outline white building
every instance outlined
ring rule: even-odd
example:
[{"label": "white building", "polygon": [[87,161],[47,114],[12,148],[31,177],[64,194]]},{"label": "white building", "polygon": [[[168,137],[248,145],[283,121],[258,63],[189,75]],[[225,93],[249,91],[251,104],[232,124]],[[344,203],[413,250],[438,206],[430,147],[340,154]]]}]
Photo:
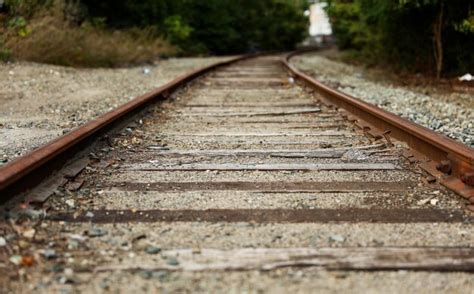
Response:
[{"label": "white building", "polygon": [[324,9],[327,4],[325,3],[315,3],[310,6],[310,15],[309,13],[310,21],[310,27],[309,31],[311,36],[318,36],[331,35],[332,31],[329,19]]}]

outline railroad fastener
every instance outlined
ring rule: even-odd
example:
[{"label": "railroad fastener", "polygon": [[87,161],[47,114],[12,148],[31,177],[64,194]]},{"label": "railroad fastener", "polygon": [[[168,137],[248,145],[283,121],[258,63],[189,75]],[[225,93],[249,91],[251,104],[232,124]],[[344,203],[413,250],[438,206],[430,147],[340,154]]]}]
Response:
[{"label": "railroad fastener", "polygon": [[388,147],[392,147],[394,146],[391,140],[389,134],[392,132],[389,130],[387,130],[382,133],[382,134],[386,141],[387,141],[387,145]]},{"label": "railroad fastener", "polygon": [[348,121],[351,122],[356,122],[358,119],[353,116],[349,115],[347,118]]},{"label": "railroad fastener", "polygon": [[465,184],[470,186],[474,186],[474,172],[467,172],[461,175],[461,179]]},{"label": "railroad fastener", "polygon": [[438,180],[436,178],[432,176],[428,176],[426,179],[428,183],[434,183]]},{"label": "railroad fastener", "polygon": [[451,161],[447,160],[444,160],[437,164],[436,168],[439,172],[440,171],[445,174],[451,174],[452,170],[452,166]]}]

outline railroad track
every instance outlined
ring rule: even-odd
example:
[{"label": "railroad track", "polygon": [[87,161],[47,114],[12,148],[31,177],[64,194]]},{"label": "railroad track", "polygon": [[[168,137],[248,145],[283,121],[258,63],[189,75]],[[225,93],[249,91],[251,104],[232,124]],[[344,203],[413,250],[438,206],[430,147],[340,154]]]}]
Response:
[{"label": "railroad track", "polygon": [[[274,289],[276,280],[281,287],[292,286],[291,276],[301,272],[302,289],[311,290],[310,284],[328,278],[314,269],[337,271],[350,281],[370,278],[370,271],[410,270],[416,279],[430,272],[440,281],[459,280],[468,288],[473,284],[468,274],[457,273],[444,276],[436,272],[474,272],[473,228],[469,200],[473,198],[472,178],[472,150],[428,131],[359,102],[348,96],[336,99],[332,90],[321,85],[315,90],[313,81],[284,62],[277,56],[261,56],[225,64],[190,83],[203,72],[198,71],[135,101],[121,109],[105,116],[27,157],[0,169],[0,187],[5,195],[17,195],[4,206],[6,216],[27,226],[33,224],[35,236],[30,246],[16,250],[42,260],[26,271],[27,280],[36,285],[45,275],[51,277],[50,287],[58,289],[68,283],[80,290],[93,290],[103,286],[109,289],[137,289],[136,281],[147,284],[152,279],[160,282],[150,287],[192,291],[196,279],[209,281],[208,290],[229,286],[239,289],[240,283],[249,284],[262,273],[263,289]],[[66,167],[45,179],[52,168],[66,163]],[[154,99],[167,97],[165,103],[144,105]],[[379,272],[381,279],[398,279],[387,272]],[[39,186],[24,193],[27,182]],[[47,271],[52,265],[59,266],[57,271]],[[302,87],[299,80],[314,87]],[[222,282],[211,283],[216,275]],[[28,218],[38,222],[23,222]]]}]

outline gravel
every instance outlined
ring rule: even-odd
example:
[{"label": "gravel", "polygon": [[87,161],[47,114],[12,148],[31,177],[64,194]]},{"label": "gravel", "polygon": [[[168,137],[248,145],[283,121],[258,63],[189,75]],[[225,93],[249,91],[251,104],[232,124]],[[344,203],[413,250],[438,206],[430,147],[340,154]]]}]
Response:
[{"label": "gravel", "polygon": [[362,67],[350,65],[340,62],[313,53],[293,58],[292,63],[300,69],[311,74],[320,81],[338,89],[338,90],[366,101],[431,129],[463,143],[474,148],[474,93],[440,93],[429,95],[422,93],[414,89],[398,86],[386,80],[381,80],[380,76],[376,79],[372,77],[370,72]]},{"label": "gravel", "polygon": [[[355,293],[376,293],[377,289],[383,289],[387,293],[409,292],[428,293],[457,291],[468,294],[472,284],[471,276],[466,273],[441,273],[401,271],[369,272],[328,271],[316,268],[289,268],[266,271],[190,272],[150,270],[143,265],[151,264],[175,267],[186,264],[185,255],[172,255],[173,250],[184,250],[197,255],[208,249],[227,250],[246,248],[313,248],[336,247],[388,247],[451,246],[470,247],[474,239],[473,228],[471,222],[455,223],[375,223],[367,222],[345,223],[311,223],[195,222],[120,222],[118,218],[116,223],[69,223],[44,220],[36,224],[31,238],[19,237],[8,242],[14,259],[4,268],[4,272],[25,262],[17,253],[27,253],[37,257],[37,264],[29,268],[18,267],[11,271],[15,276],[0,273],[0,285],[3,278],[11,291],[20,293],[131,292],[229,292],[233,293],[280,292],[310,292],[319,289],[325,293],[343,292],[348,289]],[[109,149],[93,151],[97,161],[118,163],[110,166],[91,164],[77,180],[85,180],[80,190],[53,195],[45,205],[49,214],[66,211],[72,215],[84,214],[94,218],[95,209],[130,209],[131,212],[141,214],[140,209],[158,208],[171,211],[175,209],[242,208],[254,209],[260,207],[298,209],[306,206],[339,208],[343,205],[352,207],[373,206],[374,195],[350,193],[315,195],[298,194],[287,195],[226,191],[195,191],[168,193],[161,191],[146,191],[148,183],[163,181],[174,182],[243,182],[355,181],[359,180],[420,182],[421,175],[416,168],[387,171],[352,171],[266,172],[262,171],[154,172],[125,170],[126,165],[159,159],[160,155],[139,151],[148,150],[149,145],[186,149],[208,148],[217,149],[243,148],[231,142],[210,142],[206,148],[198,138],[177,144],[169,131],[193,131],[182,126],[192,118],[172,116],[183,103],[210,104],[236,102],[228,91],[206,95],[202,86],[196,96],[179,93],[171,103],[166,103],[156,110],[160,118],[144,117],[140,127],[130,127],[113,140]],[[439,187],[430,188],[421,184],[405,192],[395,195],[377,194],[377,198],[389,207],[433,206],[430,201],[437,199],[436,208],[458,207],[449,197],[451,193]],[[268,91],[246,91],[256,96],[251,99],[242,94],[238,102],[266,100],[280,102],[283,98]],[[138,191],[107,190],[113,181],[121,187],[120,182],[143,183]],[[50,260],[38,255],[46,249],[54,250],[58,257]],[[362,134],[355,134],[354,146],[368,145]],[[116,269],[139,265],[135,270],[97,271],[103,266]],[[242,131],[241,125],[230,123],[228,132]],[[289,90],[284,95],[294,99],[300,91]],[[348,154],[345,160],[358,160],[361,154]],[[330,143],[325,139],[319,138],[315,145]],[[74,198],[74,208],[66,203]],[[244,159],[235,158],[229,162],[238,162]],[[191,158],[202,162],[206,158]],[[404,147],[397,143],[396,148],[400,150]],[[207,125],[205,121],[200,121],[201,126]],[[261,143],[258,149],[266,149]]]},{"label": "gravel", "polygon": [[5,64],[0,62],[0,130],[0,136],[5,139],[0,140],[0,166],[53,139],[116,107],[165,83],[191,70],[222,60],[227,58],[176,58],[159,61],[152,65],[113,69],[100,68],[96,69],[77,69],[50,65],[22,62]]}]

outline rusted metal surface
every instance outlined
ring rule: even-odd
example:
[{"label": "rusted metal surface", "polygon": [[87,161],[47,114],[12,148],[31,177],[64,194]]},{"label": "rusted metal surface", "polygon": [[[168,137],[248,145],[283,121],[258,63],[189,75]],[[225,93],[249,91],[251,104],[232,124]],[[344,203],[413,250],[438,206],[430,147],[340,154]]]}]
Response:
[{"label": "rusted metal surface", "polygon": [[[196,78],[218,67],[227,65],[237,61],[252,57],[249,55],[235,58],[229,61],[219,62],[203,68],[195,70],[175,79],[151,92],[136,98],[125,104],[79,127],[67,134],[62,136],[0,168],[0,202],[5,202],[14,194],[31,187],[25,177],[36,172],[39,168],[44,168],[48,170],[45,174],[50,174],[54,171],[48,169],[48,167],[54,159],[70,151],[78,144],[92,138],[100,132],[130,114],[139,110],[144,106],[152,102],[164,99],[173,91]],[[11,187],[15,184],[18,184],[21,181],[20,187]],[[55,170],[60,167],[54,166]]]},{"label": "rusted metal surface", "polygon": [[285,56],[282,61],[287,70],[298,80],[315,90],[318,98],[324,103],[338,108],[348,120],[353,122],[366,132],[376,138],[384,138],[391,144],[390,138],[386,138],[388,134],[394,138],[407,143],[414,151],[414,156],[418,162],[425,164],[424,169],[438,178],[439,182],[463,197],[468,198],[474,196],[474,187],[472,181],[472,175],[474,171],[474,149],[435,132],[368,103],[334,89],[318,81],[297,69],[289,63],[291,57],[309,50],[296,51]]}]

